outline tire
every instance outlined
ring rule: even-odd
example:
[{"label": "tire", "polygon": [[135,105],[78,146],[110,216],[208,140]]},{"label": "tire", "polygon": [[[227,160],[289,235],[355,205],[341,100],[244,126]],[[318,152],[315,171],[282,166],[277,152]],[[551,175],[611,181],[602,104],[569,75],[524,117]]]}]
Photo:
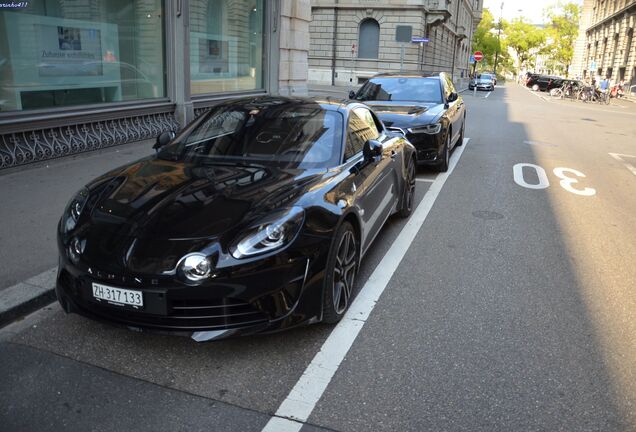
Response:
[{"label": "tire", "polygon": [[334,324],[340,321],[351,303],[355,278],[358,269],[359,251],[357,244],[357,237],[352,225],[346,221],[340,225],[337,231],[328,256],[323,291],[323,321],[330,324]]},{"label": "tire", "polygon": [[398,213],[399,218],[408,218],[411,214],[413,209],[413,205],[416,185],[416,166],[414,158],[410,158],[407,168],[407,175],[404,189],[404,193],[402,203],[402,207]]},{"label": "tire", "polygon": [[444,145],[442,159],[437,167],[439,172],[447,172],[449,167],[451,138],[452,130],[448,130],[446,142]]},{"label": "tire", "polygon": [[465,120],[466,118],[464,114],[464,116],[460,133],[460,135],[456,144],[457,148],[458,147],[463,145],[464,134],[465,126]]},{"label": "tire", "polygon": [[532,85],[532,89],[533,91],[537,91],[539,90],[539,86],[537,84],[533,84],[535,85]]}]

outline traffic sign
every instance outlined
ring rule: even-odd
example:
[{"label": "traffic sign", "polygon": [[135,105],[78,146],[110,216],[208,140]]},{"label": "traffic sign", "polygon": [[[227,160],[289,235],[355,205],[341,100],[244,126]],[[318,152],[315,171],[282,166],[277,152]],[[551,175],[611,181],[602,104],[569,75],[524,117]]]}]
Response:
[{"label": "traffic sign", "polygon": [[475,58],[473,54],[471,54],[469,60],[470,63],[474,63],[475,62]]},{"label": "traffic sign", "polygon": [[429,42],[429,40],[428,38],[420,37],[412,37],[411,39],[411,43],[425,43]]},{"label": "traffic sign", "polygon": [[481,61],[483,58],[484,57],[482,52],[480,51],[476,51],[474,54],[474,60],[477,61]]}]

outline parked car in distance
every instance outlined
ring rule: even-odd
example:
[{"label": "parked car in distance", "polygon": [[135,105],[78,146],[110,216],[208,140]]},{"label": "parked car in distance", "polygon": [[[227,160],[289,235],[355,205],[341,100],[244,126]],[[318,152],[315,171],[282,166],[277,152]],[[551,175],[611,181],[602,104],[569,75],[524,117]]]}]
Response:
[{"label": "parked car in distance", "polygon": [[198,341],[277,330],[315,322],[339,322],[353,299],[355,278],[361,260],[387,219],[394,214],[408,218],[415,201],[416,150],[403,136],[389,131],[367,106],[357,101],[263,96],[245,98],[219,104],[189,124],[176,136],[166,131],[157,138],[157,153],[106,173],[80,190],[67,206],[58,226],[57,240],[60,257],[56,288],[57,297],[64,310],[136,329],[152,329],[185,334]]},{"label": "parked car in distance", "polygon": [[487,73],[478,74],[469,81],[469,90],[473,90],[473,89],[477,88],[477,90],[484,90],[493,91],[496,84],[496,80],[495,75]]},{"label": "parked car in distance", "polygon": [[369,79],[356,93],[351,92],[349,97],[370,105],[389,129],[396,130],[405,135],[417,150],[417,163],[436,166],[442,172],[446,171],[449,165],[450,153],[455,146],[461,146],[463,142],[466,112],[463,100],[458,94],[448,74],[443,72],[436,74],[379,74]]},{"label": "parked car in distance", "polygon": [[554,80],[562,80],[562,78],[556,76],[540,75],[531,76],[526,85],[526,86],[531,88],[534,91],[547,91],[552,88]]}]

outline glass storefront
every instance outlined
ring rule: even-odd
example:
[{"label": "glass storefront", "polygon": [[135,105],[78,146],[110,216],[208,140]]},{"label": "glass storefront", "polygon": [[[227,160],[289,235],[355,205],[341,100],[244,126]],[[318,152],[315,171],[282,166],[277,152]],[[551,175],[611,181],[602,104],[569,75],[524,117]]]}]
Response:
[{"label": "glass storefront", "polygon": [[263,58],[264,0],[191,0],[190,5],[190,62],[191,94],[195,95],[254,90],[263,88]]},{"label": "glass storefront", "polygon": [[160,98],[165,96],[164,25],[163,0],[40,0],[28,2],[25,9],[0,9],[0,112]]}]

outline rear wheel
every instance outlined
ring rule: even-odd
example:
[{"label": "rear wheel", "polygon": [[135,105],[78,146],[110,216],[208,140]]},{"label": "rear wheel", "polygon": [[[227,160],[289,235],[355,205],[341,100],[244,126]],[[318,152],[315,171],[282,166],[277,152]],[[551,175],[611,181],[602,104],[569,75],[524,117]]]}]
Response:
[{"label": "rear wheel", "polygon": [[398,214],[400,217],[405,218],[409,217],[411,215],[413,207],[416,184],[416,166],[414,158],[410,158],[407,169],[407,174],[405,182],[403,201],[402,207]]},{"label": "rear wheel", "polygon": [[325,275],[323,294],[323,321],[327,323],[336,323],[341,320],[350,305],[358,263],[358,249],[355,231],[350,223],[345,221],[341,225],[338,229],[327,260],[326,277]]},{"label": "rear wheel", "polygon": [[535,83],[532,87],[533,92],[534,91],[538,91],[539,90],[539,86],[536,84]]},{"label": "rear wheel", "polygon": [[464,115],[462,123],[462,129],[461,127],[460,135],[456,144],[456,146],[460,146],[463,145],[464,134],[465,124],[465,115]]}]

